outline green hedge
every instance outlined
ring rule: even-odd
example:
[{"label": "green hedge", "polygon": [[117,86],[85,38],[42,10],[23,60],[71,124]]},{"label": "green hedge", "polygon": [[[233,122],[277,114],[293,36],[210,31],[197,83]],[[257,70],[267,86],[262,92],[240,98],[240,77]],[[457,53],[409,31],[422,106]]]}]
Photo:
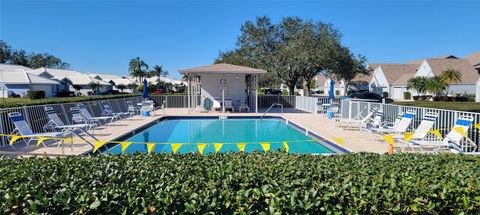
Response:
[{"label": "green hedge", "polygon": [[475,112],[480,113],[480,103],[476,102],[456,102],[434,101],[400,101],[402,102],[397,101],[393,103],[395,104],[409,106],[415,106],[429,108],[443,109],[452,110]]},{"label": "green hedge", "polygon": [[15,159],[2,159],[0,169],[0,213],[5,214],[13,213],[88,214],[144,214],[153,212],[161,214],[188,213],[204,213],[231,214],[236,212],[244,214],[272,213],[279,214],[304,213],[315,214],[333,213],[354,214],[412,213],[426,213],[449,214],[455,213],[478,214],[480,210],[480,157],[464,155],[446,155],[398,154],[393,156],[373,154],[356,154],[332,156],[298,155],[289,155],[282,153],[228,153],[202,156],[195,154],[172,155],[168,154],[73,157],[54,159],[33,158]]},{"label": "green hedge", "polygon": [[38,91],[30,90],[28,91],[27,92],[27,97],[32,100],[40,99],[44,99],[46,96],[45,91]]},{"label": "green hedge", "polygon": [[125,94],[121,95],[117,95],[95,96],[86,96],[72,97],[52,98],[38,99],[16,98],[8,98],[0,99],[0,108],[6,108],[17,107],[37,105],[49,104],[62,103],[77,102],[97,100],[103,100],[108,99],[121,98],[139,96],[141,96],[137,94]]}]

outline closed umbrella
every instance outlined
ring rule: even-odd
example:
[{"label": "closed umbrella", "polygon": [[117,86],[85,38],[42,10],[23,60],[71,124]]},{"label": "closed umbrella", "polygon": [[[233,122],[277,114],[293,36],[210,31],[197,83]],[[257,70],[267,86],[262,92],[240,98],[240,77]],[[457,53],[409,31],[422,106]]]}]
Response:
[{"label": "closed umbrella", "polygon": [[145,99],[149,98],[148,97],[148,88],[147,81],[148,80],[144,79],[143,84],[143,88],[142,97]]},{"label": "closed umbrella", "polygon": [[329,96],[328,98],[331,102],[334,98],[334,87],[335,81],[334,83],[333,79],[330,79],[330,85]]}]

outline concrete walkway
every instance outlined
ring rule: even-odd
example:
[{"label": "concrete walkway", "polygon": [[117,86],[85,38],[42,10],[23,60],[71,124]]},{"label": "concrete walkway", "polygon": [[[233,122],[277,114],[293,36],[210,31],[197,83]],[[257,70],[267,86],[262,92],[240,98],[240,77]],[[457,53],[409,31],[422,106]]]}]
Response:
[{"label": "concrete walkway", "polygon": [[[328,119],[322,114],[315,114],[307,113],[293,109],[285,109],[283,115],[279,113],[270,113],[267,115],[272,115],[281,116],[290,121],[303,127],[308,130],[317,134],[332,142],[339,138],[345,140],[341,146],[352,152],[365,152],[384,153],[388,151],[388,146],[382,141],[375,140],[374,135],[354,130],[345,130],[339,127],[336,127],[334,121]],[[47,148],[34,146],[32,145],[28,147],[21,143],[17,144],[15,149],[9,146],[0,148],[0,155],[13,156],[30,156],[34,155],[41,156],[53,156],[80,155],[88,152],[92,150],[92,146],[86,143],[79,138],[74,138],[74,144],[67,143],[57,147],[57,144],[50,144]],[[149,117],[135,116],[131,118],[115,122],[107,126],[97,128],[93,132],[98,139],[107,141],[113,140],[163,117],[163,110],[159,110],[156,116]],[[259,111],[259,113],[231,113],[203,112],[197,111],[188,114],[188,110],[184,108],[170,108],[165,110],[166,116],[261,116],[264,110]]]}]

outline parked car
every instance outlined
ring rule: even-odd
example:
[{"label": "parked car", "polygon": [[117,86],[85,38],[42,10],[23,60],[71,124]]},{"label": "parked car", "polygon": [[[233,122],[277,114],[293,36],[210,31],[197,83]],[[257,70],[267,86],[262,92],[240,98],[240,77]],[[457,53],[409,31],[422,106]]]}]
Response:
[{"label": "parked car", "polygon": [[353,93],[348,96],[352,101],[361,101],[372,102],[376,102],[381,103],[383,99],[385,99],[385,103],[392,103],[393,101],[393,100],[389,98],[385,98],[380,95],[370,92],[355,92],[357,93]]},{"label": "parked car", "polygon": [[277,89],[264,89],[263,92],[265,95],[281,95],[282,93],[282,91]]},{"label": "parked car", "polygon": [[162,94],[167,93],[169,92],[165,89],[157,89],[153,91],[153,94]]}]

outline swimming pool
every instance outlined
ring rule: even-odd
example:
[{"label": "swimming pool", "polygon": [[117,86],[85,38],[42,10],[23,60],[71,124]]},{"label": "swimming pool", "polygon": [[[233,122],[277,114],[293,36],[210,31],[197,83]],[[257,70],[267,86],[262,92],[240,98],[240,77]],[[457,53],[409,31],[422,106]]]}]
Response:
[{"label": "swimming pool", "polygon": [[[175,118],[171,119],[167,118],[157,123],[143,131],[123,141],[132,142],[143,142],[160,143],[155,145],[154,152],[164,152],[171,153],[173,148],[177,149],[176,153],[198,152],[202,148],[203,153],[227,152],[232,151],[237,152],[241,150],[248,152],[271,150],[269,151],[286,150],[290,153],[327,154],[335,153],[336,150],[321,140],[307,136],[303,133],[288,124],[281,118],[268,118],[261,120],[257,118],[228,119],[210,118]],[[147,146],[144,144],[130,144],[123,153],[147,152]],[[114,154],[122,154],[122,149],[121,145],[116,145],[107,151]]]}]

